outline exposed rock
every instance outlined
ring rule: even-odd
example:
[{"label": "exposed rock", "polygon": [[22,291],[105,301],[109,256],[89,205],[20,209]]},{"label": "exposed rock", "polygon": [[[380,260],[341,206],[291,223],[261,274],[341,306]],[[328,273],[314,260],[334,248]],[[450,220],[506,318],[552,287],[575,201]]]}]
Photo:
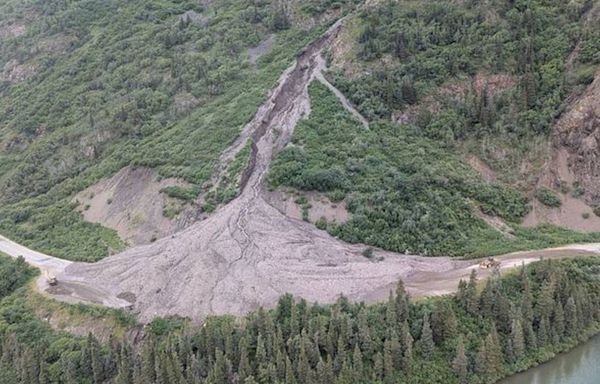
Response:
[{"label": "exposed rock", "polygon": [[181,21],[186,22],[188,21],[202,27],[206,27],[211,19],[209,17],[197,12],[193,10],[189,10],[184,13],[185,14],[180,15],[179,19],[180,23]]},{"label": "exposed rock", "polygon": [[[351,217],[351,213],[347,211],[344,202],[333,203],[325,196],[317,192],[306,192],[302,194],[306,197],[307,202],[310,206],[308,220],[313,223],[324,217],[329,222],[334,221],[338,223],[344,223]],[[280,190],[268,191],[264,192],[264,198],[268,203],[287,216],[299,220],[303,220],[302,207],[296,202],[297,196]]]},{"label": "exposed rock", "polygon": [[[600,153],[598,149],[600,141],[600,71],[598,71],[592,84],[590,84],[583,94],[570,105],[557,122],[554,133],[554,144],[557,153],[566,150],[566,168],[573,178],[580,183],[584,191],[584,197],[588,204],[595,206],[600,204]],[[557,181],[571,176],[558,174],[560,167],[551,166],[550,172]],[[553,163],[559,164],[556,154]]]},{"label": "exposed rock", "polygon": [[35,73],[36,66],[32,63],[25,63],[21,64],[16,60],[14,59],[7,62],[4,67],[2,75],[0,77],[1,80],[5,80],[14,83],[23,81]]},{"label": "exposed rock", "polygon": [[17,37],[24,35],[26,31],[26,26],[22,24],[14,23],[10,24],[4,25],[0,25],[0,39],[14,38]]}]

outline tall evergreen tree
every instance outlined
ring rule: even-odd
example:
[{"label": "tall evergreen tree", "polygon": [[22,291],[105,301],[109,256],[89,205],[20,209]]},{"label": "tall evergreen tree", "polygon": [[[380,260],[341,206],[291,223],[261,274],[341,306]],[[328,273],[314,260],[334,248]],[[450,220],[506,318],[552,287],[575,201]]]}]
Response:
[{"label": "tall evergreen tree", "polygon": [[468,359],[466,355],[464,342],[461,336],[458,342],[456,350],[456,354],[452,362],[452,366],[453,370],[457,377],[460,384],[467,384],[468,366]]},{"label": "tall evergreen tree", "polygon": [[434,344],[433,335],[429,320],[429,317],[426,313],[423,318],[423,323],[421,331],[421,335],[419,341],[420,352],[425,359],[430,359],[433,357],[435,345]]}]

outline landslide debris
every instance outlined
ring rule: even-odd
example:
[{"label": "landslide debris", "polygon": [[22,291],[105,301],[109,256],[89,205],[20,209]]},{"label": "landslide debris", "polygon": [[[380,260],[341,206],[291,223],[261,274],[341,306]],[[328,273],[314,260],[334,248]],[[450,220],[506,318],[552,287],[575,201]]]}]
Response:
[{"label": "landslide debris", "polygon": [[[287,218],[262,198],[262,182],[275,152],[287,144],[299,119],[311,113],[307,86],[322,73],[321,53],[338,31],[342,23],[338,22],[321,37],[299,54],[295,64],[284,73],[279,84],[251,122],[244,128],[241,136],[251,140],[251,158],[242,176],[241,195],[206,220],[196,223],[176,234],[148,245],[136,247],[93,264],[75,263],[68,267],[61,278],[100,287],[115,296],[126,294],[134,299],[133,308],[144,322],[157,316],[180,315],[200,320],[211,314],[243,314],[255,308],[274,304],[282,294],[291,293],[309,301],[332,302],[341,294],[357,300],[386,296],[388,287],[414,271],[431,272],[448,270],[463,262],[442,258],[431,259],[377,251],[372,259],[362,256],[363,246],[346,244],[304,222]],[[236,153],[234,149],[225,153],[224,163]],[[241,139],[232,148],[241,148],[245,143]]]}]

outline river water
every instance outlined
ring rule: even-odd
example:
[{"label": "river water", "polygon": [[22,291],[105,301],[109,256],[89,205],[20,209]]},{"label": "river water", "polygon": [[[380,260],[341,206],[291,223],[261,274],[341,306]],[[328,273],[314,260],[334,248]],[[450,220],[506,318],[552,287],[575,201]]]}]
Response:
[{"label": "river water", "polygon": [[581,345],[567,353],[558,356],[547,363],[520,374],[515,375],[503,381],[499,384],[600,384],[600,335],[597,335],[585,344]]}]

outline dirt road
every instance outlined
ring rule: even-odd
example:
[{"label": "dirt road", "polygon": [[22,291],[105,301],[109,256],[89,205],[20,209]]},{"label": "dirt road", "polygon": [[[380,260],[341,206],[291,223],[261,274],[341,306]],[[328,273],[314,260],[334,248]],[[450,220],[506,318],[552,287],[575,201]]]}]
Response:
[{"label": "dirt road", "polygon": [[64,271],[72,262],[38,252],[30,249],[6,238],[0,235],[0,251],[12,257],[17,257],[22,256],[28,264],[39,269],[41,274],[36,283],[37,287],[40,292],[51,294],[56,299],[64,302],[73,303],[79,302],[97,304],[115,308],[123,308],[130,307],[131,303],[111,295],[107,292],[103,290],[80,281],[61,278],[56,286],[49,286],[47,280],[47,276],[64,276]]},{"label": "dirt road", "polygon": [[[115,308],[127,308],[131,306],[130,302],[118,297],[114,294],[96,286],[95,282],[78,281],[64,274],[66,267],[72,264],[71,262],[34,251],[4,237],[0,236],[0,251],[13,257],[23,256],[29,264],[40,269],[42,273],[36,284],[39,290],[63,302],[97,304]],[[483,279],[488,277],[492,271],[478,267],[480,260],[450,260],[446,258],[437,258],[413,256],[396,256],[403,259],[399,261],[409,269],[403,279],[408,290],[414,297],[432,296],[448,294],[455,292],[461,279],[467,280],[474,268],[477,272],[479,278]],[[589,244],[577,244],[535,251],[517,252],[495,257],[500,263],[500,271],[508,271],[519,266],[544,259],[554,259],[587,256],[600,255],[600,242]],[[395,287],[396,281],[391,281],[365,294],[354,298],[370,302],[375,302],[386,299],[389,291]],[[49,287],[45,277],[48,273],[61,276],[59,283],[56,287]],[[322,264],[317,267],[338,270],[337,265],[328,264]],[[436,265],[445,267],[443,268],[431,268]],[[335,286],[336,280],[332,279],[331,284]],[[128,298],[126,294],[121,297]],[[385,267],[390,263],[384,263]],[[344,276],[342,272],[340,279]]]}]

